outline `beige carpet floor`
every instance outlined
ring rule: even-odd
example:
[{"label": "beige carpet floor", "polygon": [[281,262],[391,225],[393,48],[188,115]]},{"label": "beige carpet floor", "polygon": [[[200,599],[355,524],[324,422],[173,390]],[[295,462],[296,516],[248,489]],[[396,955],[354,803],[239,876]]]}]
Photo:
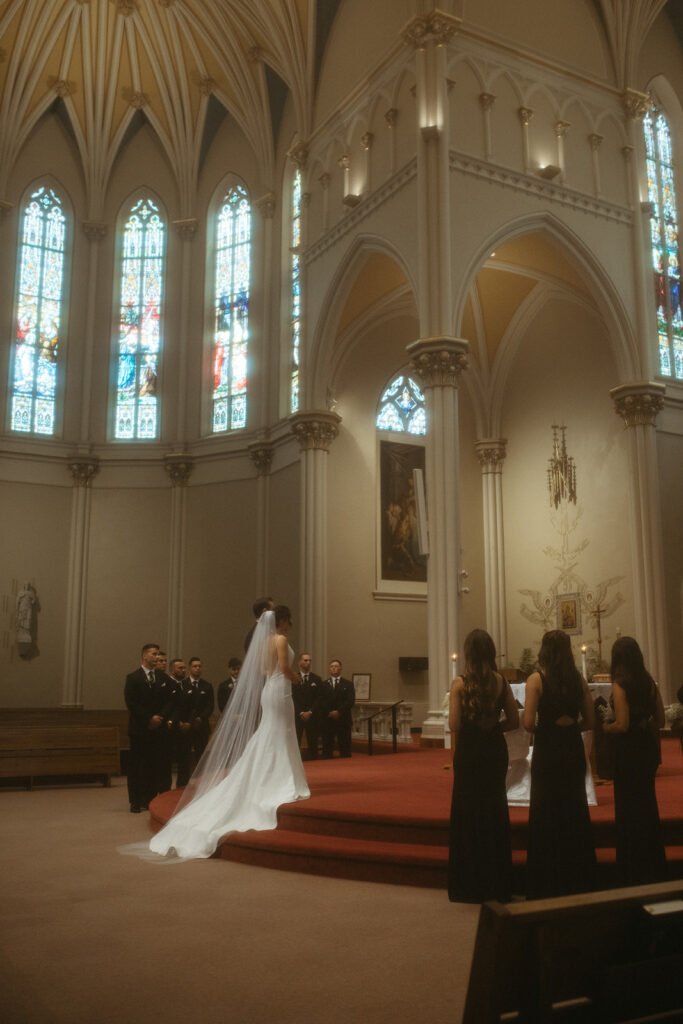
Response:
[{"label": "beige carpet floor", "polygon": [[82,787],[0,792],[0,812],[3,824],[0,846],[0,1016],[4,1024],[105,1024],[122,1022],[286,1024],[385,1024],[417,1020],[435,1024],[457,1024],[461,1021],[479,908],[450,904],[444,892],[315,877],[216,861],[158,865],[117,853],[118,846],[149,837],[146,815],[129,814],[124,779],[115,779],[112,788]]}]

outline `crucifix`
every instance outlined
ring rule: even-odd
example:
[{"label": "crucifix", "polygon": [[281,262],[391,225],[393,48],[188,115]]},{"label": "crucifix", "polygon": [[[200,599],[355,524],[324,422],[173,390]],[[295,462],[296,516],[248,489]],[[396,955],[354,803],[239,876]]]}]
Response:
[{"label": "crucifix", "polygon": [[594,618],[597,630],[598,657],[599,665],[602,666],[602,646],[601,623],[601,614],[607,611],[598,604],[591,612],[591,613]]}]

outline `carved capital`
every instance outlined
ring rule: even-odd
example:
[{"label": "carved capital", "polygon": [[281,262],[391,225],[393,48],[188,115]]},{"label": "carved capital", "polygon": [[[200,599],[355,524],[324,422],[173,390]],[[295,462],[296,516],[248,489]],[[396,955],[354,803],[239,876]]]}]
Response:
[{"label": "carved capital", "polygon": [[182,452],[173,452],[164,456],[164,467],[170,479],[173,486],[186,486],[189,480],[193,467],[193,462],[192,458],[188,453]]},{"label": "carved capital", "polygon": [[414,375],[418,377],[424,387],[458,387],[459,376],[468,366],[468,358],[469,346],[466,340],[447,337],[419,339],[406,347],[411,357],[410,367]]},{"label": "carved capital", "polygon": [[269,474],[271,468],[273,456],[273,448],[272,443],[264,440],[260,440],[250,444],[248,447],[249,456],[257,469],[259,476],[265,476]]},{"label": "carved capital", "polygon": [[330,411],[321,411],[298,413],[290,417],[290,428],[297,440],[302,451],[314,449],[328,451],[333,440],[337,437],[341,418],[337,413]]},{"label": "carved capital", "polygon": [[387,109],[384,115],[384,119],[387,125],[388,126],[393,128],[395,126],[398,114],[398,109],[394,107]]},{"label": "carved capital", "polygon": [[621,151],[625,161],[630,162],[630,161],[635,150],[634,147],[630,145],[625,145],[627,146],[622,147]]},{"label": "carved capital", "polygon": [[82,227],[83,231],[89,241],[100,241],[105,238],[108,228],[107,224],[103,222],[91,221],[82,221]]},{"label": "carved capital", "polygon": [[462,19],[442,11],[435,7],[431,12],[417,16],[407,23],[401,34],[403,39],[407,45],[411,45],[418,49],[424,49],[429,45],[446,45],[461,28]]},{"label": "carved capital", "polygon": [[337,160],[338,164],[343,170],[347,170],[350,166],[350,158],[348,154],[344,153]]},{"label": "carved capital", "polygon": [[255,201],[255,205],[259,210],[265,219],[272,219],[274,215],[276,202],[276,195],[272,192],[268,192]]},{"label": "carved capital", "polygon": [[289,157],[297,166],[301,170],[305,169],[308,157],[308,144],[305,140],[300,140],[293,145],[288,152]]},{"label": "carved capital", "polygon": [[198,225],[198,220],[195,218],[183,218],[185,219],[174,220],[172,223],[178,236],[183,240],[191,240],[195,235]]},{"label": "carved capital", "polygon": [[622,94],[622,99],[626,115],[630,120],[642,120],[650,108],[651,104],[651,99],[649,94],[628,88]]},{"label": "carved capital", "polygon": [[323,190],[327,190],[328,187],[331,180],[331,175],[326,172],[319,176],[319,181]]},{"label": "carved capital", "polygon": [[484,111],[489,111],[492,107],[496,99],[496,95],[492,93],[488,92],[483,92],[479,94],[479,101],[481,106]]},{"label": "carved capital", "polygon": [[588,135],[588,140],[592,151],[597,151],[604,139],[604,137],[597,133],[592,133]]},{"label": "carved capital", "polygon": [[498,472],[502,472],[502,464],[506,455],[506,451],[507,439],[494,439],[488,438],[475,441],[475,449],[478,460],[484,473]]},{"label": "carved capital", "polygon": [[148,103],[148,96],[143,92],[135,92],[127,88],[123,90],[123,96],[130,106],[137,110],[143,109]]},{"label": "carved capital", "polygon": [[554,125],[554,131],[556,138],[560,139],[560,138],[564,139],[566,136],[571,126],[570,122],[562,120],[557,120]]},{"label": "carved capital", "polygon": [[94,456],[84,456],[80,454],[75,454],[68,459],[68,468],[71,473],[74,485],[81,487],[88,487],[91,481],[97,473],[99,468],[99,459]]},{"label": "carved capital", "polygon": [[610,389],[610,394],[614,402],[616,413],[621,416],[627,427],[643,426],[655,426],[657,414],[662,410],[664,402],[665,385],[649,381],[621,385]]},{"label": "carved capital", "polygon": [[247,54],[249,61],[254,64],[259,62],[263,60],[263,50],[259,45],[255,44],[248,49]]},{"label": "carved capital", "polygon": [[365,132],[361,137],[360,141],[363,149],[368,152],[372,147],[374,137],[373,133],[369,132]]},{"label": "carved capital", "polygon": [[116,7],[119,13],[124,17],[129,17],[135,13],[137,9],[137,4],[132,0],[116,0]]},{"label": "carved capital", "polygon": [[518,108],[518,115],[520,123],[523,127],[528,127],[529,124],[534,114],[534,109],[527,107],[523,106]]},{"label": "carved capital", "polygon": [[65,98],[71,95],[76,91],[76,87],[74,83],[65,79],[59,79],[54,81],[53,86],[55,92],[60,98]]}]

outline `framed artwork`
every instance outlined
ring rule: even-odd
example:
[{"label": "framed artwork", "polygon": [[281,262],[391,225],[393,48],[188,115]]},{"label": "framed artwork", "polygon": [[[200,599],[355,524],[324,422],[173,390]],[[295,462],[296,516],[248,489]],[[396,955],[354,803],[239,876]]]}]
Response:
[{"label": "framed artwork", "polygon": [[352,674],[352,680],[355,690],[355,698],[357,702],[364,701],[369,701],[370,697],[370,692],[371,674]]},{"label": "framed artwork", "polygon": [[415,445],[386,441],[380,441],[380,510],[381,580],[413,583],[427,583],[427,558],[419,552],[416,500],[413,473],[414,469],[425,470],[425,448],[421,445]]},{"label": "framed artwork", "polygon": [[580,594],[578,593],[561,594],[556,596],[556,605],[557,627],[570,635],[581,634],[581,611]]}]

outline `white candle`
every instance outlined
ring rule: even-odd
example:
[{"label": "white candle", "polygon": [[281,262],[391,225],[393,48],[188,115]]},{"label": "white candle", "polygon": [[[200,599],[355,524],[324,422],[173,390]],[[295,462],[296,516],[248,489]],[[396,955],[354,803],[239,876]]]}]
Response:
[{"label": "white candle", "polygon": [[457,660],[458,656],[456,652],[453,652],[451,656],[451,679],[455,680],[457,676]]},{"label": "white candle", "polygon": [[587,648],[585,644],[581,648],[582,670],[582,674],[584,678],[587,678],[586,661],[586,652]]}]

